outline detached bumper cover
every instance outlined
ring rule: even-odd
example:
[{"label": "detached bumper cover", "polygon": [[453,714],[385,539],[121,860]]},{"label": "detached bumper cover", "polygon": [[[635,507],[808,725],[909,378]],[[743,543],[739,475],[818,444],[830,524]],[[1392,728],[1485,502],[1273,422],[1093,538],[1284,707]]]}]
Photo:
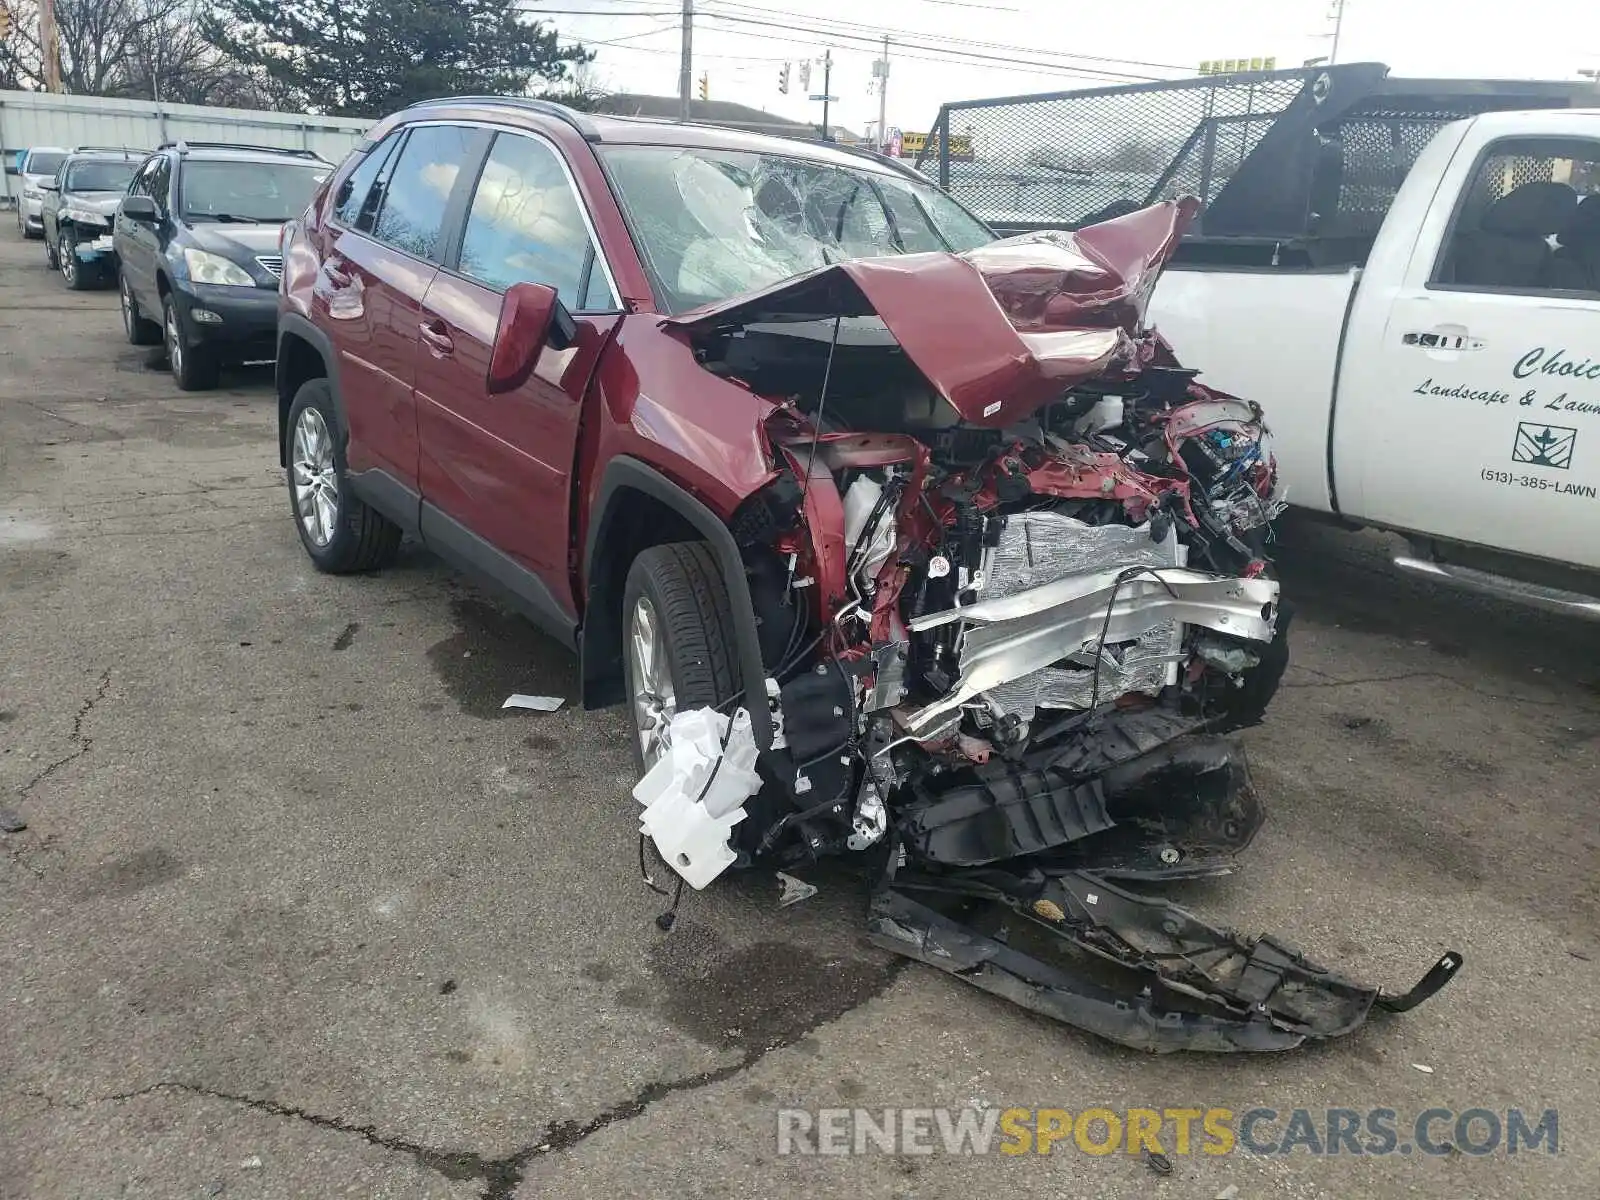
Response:
[{"label": "detached bumper cover", "polygon": [[880,887],[872,900],[868,936],[874,943],[955,975],[989,992],[1129,1047],[1155,1053],[1178,1051],[1278,1051],[1347,1034],[1361,1025],[1372,1011],[1405,1012],[1437,993],[1460,970],[1462,955],[1446,953],[1409,992],[1397,995],[1341,977],[1270,936],[1246,940],[1230,930],[1212,926],[1173,904],[1128,892],[1088,872],[1010,874],[1002,871],[966,871],[950,876],[901,873]]}]

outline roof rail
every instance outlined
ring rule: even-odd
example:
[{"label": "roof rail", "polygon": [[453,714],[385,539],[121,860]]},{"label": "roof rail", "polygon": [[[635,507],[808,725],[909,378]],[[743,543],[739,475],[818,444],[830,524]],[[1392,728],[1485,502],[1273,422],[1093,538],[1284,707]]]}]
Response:
[{"label": "roof rail", "polygon": [[326,161],[314,151],[310,150],[242,143],[180,139],[164,141],[157,150],[178,149],[181,154],[195,148],[235,150],[250,152],[277,154],[320,161]]},{"label": "roof rail", "polygon": [[587,115],[555,102],[525,97],[482,95],[440,97],[416,102],[407,107],[407,111],[424,107],[457,104],[486,104],[510,106],[541,113],[563,121],[577,131],[586,141],[597,142],[602,139],[598,128]]},{"label": "roof rail", "polygon": [[137,155],[144,156],[150,154],[148,150],[124,146],[79,145],[73,149],[70,153],[117,153],[129,156]]}]

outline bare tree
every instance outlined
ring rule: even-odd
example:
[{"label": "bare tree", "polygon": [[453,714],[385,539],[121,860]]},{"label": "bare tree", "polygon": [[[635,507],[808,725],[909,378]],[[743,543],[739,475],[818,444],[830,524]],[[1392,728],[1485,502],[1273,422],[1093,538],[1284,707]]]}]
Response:
[{"label": "bare tree", "polygon": [[[229,60],[199,35],[195,0],[55,0],[63,88],[75,94],[137,96],[176,102],[227,103],[253,101],[250,106],[266,106],[272,99],[262,81]],[[0,85],[16,88],[41,88],[44,82],[43,57],[38,38],[38,0],[11,0],[16,20],[12,38],[0,46]]]}]

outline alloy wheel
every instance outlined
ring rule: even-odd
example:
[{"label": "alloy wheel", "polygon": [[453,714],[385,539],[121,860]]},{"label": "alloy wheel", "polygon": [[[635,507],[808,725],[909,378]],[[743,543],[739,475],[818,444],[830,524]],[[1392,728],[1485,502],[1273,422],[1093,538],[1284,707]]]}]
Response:
[{"label": "alloy wheel", "polygon": [[333,442],[321,413],[315,407],[305,407],[297,418],[293,439],[293,452],[290,466],[297,518],[308,539],[317,547],[327,547],[336,530],[339,508],[338,483],[333,454]]},{"label": "alloy wheel", "polygon": [[58,255],[59,265],[63,278],[69,285],[75,283],[79,264],[75,250],[67,234],[61,233],[58,242]]},{"label": "alloy wheel", "polygon": [[164,321],[164,329],[168,361],[174,375],[181,377],[184,365],[184,353],[181,332],[179,328],[176,306],[170,302],[165,306]]},{"label": "alloy wheel", "polygon": [[644,767],[647,772],[666,750],[669,724],[675,712],[675,697],[664,634],[660,620],[652,603],[646,596],[638,596],[630,615],[627,642],[629,661],[629,680],[636,727]]}]

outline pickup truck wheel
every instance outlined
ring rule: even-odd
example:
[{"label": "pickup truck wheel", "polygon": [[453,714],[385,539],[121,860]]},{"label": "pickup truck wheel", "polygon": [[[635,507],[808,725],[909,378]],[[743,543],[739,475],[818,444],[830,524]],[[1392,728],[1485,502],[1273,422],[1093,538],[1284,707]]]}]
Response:
[{"label": "pickup truck wheel", "polygon": [[337,427],[330,386],[325,379],[315,379],[300,387],[289,414],[288,480],[292,511],[302,544],[318,570],[335,574],[369,571],[388,564],[394,558],[403,534],[399,527],[351,493],[346,485],[344,453],[335,434]]},{"label": "pickup truck wheel", "polygon": [[162,342],[162,326],[156,322],[144,318],[125,274],[119,271],[118,281],[122,316],[126,335],[130,344],[137,346],[153,346]]},{"label": "pickup truck wheel", "polygon": [[629,571],[623,595],[624,653],[628,696],[633,719],[635,761],[642,775],[665,751],[667,726],[675,712],[725,704],[739,689],[727,589],[711,550],[701,542],[685,542],[655,546],[638,555]]},{"label": "pickup truck wheel", "polygon": [[202,391],[216,388],[220,377],[220,360],[214,348],[204,344],[190,344],[181,314],[175,300],[169,292],[163,299],[163,321],[164,337],[170,371],[179,389],[185,391]]}]

